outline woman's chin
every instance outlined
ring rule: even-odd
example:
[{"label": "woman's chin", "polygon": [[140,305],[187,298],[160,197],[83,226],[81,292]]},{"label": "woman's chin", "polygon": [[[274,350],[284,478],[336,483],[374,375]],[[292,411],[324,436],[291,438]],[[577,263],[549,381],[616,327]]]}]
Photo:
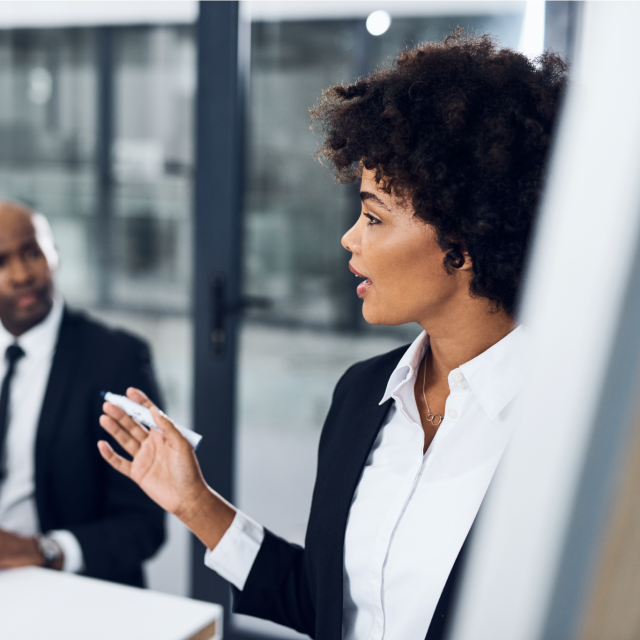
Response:
[{"label": "woman's chin", "polygon": [[373,303],[365,298],[363,302],[363,306],[362,311],[364,319],[368,324],[375,325],[395,326],[411,322],[411,320],[401,318],[396,310],[392,310]]}]

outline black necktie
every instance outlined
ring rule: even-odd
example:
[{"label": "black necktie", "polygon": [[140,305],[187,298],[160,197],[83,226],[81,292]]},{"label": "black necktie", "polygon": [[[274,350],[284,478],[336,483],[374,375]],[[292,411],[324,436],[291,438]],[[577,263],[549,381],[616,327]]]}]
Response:
[{"label": "black necktie", "polygon": [[9,418],[9,406],[11,386],[11,382],[14,374],[17,361],[26,354],[17,344],[12,344],[7,349],[5,353],[5,358],[7,362],[7,369],[2,384],[0,395],[0,481],[4,478],[5,474],[4,453],[4,445],[8,428]]}]

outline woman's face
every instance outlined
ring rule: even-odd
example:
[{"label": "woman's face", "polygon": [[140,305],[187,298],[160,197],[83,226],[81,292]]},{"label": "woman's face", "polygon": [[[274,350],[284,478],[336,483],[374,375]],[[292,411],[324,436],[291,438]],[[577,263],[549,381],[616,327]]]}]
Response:
[{"label": "woman's face", "polygon": [[469,298],[469,285],[472,275],[471,264],[468,257],[463,267],[448,274],[443,265],[445,254],[438,245],[434,228],[413,214],[412,208],[391,195],[386,194],[375,182],[375,172],[364,169],[360,192],[363,210],[357,222],[342,238],[342,245],[353,254],[350,263],[351,270],[360,278],[365,278],[356,289],[363,302],[363,314],[366,321],[372,324],[397,325],[416,321],[424,327],[432,320],[446,317],[462,297]]}]

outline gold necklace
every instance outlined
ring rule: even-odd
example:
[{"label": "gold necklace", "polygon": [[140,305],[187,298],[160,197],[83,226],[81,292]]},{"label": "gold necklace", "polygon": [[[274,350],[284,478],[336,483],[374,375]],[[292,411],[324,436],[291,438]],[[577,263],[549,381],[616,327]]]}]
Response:
[{"label": "gold necklace", "polygon": [[[435,414],[431,413],[428,404],[426,397],[425,389],[426,385],[426,368],[427,364],[426,359],[427,356],[425,355],[424,365],[423,372],[423,397],[427,410],[428,415],[426,416],[426,420],[432,423],[432,425],[438,427],[441,423],[443,419],[443,416],[439,414]],[[438,420],[436,423],[436,417]]]}]

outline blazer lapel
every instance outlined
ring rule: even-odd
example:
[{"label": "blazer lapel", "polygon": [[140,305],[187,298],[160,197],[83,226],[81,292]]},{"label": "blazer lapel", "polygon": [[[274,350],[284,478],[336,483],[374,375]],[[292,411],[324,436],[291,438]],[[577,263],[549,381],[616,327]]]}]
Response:
[{"label": "blazer lapel", "polygon": [[65,307],[48,382],[42,406],[35,443],[35,473],[36,501],[41,529],[45,531],[55,525],[51,522],[46,491],[48,477],[53,462],[51,453],[57,430],[70,394],[73,380],[73,373],[77,365],[80,346],[79,337],[74,329],[76,325],[75,318]]},{"label": "blazer lapel", "polygon": [[316,568],[318,581],[325,584],[316,590],[319,598],[316,604],[317,617],[316,628],[318,638],[340,638],[342,633],[342,605],[343,595],[344,541],[348,517],[353,498],[372,447],[393,402],[391,399],[382,405],[377,404],[384,393],[390,376],[407,347],[388,357],[383,356],[355,377],[346,392],[346,397],[336,408],[336,415],[329,414],[327,422],[334,421],[326,448],[321,457],[311,514],[315,521],[308,528],[314,531],[314,542],[317,547],[320,562]]},{"label": "blazer lapel", "polygon": [[384,386],[380,395],[372,390],[364,397],[354,393],[350,403],[350,426],[343,441],[343,447],[338,451],[333,459],[334,467],[333,479],[340,490],[339,496],[334,494],[335,501],[333,513],[344,534],[351,504],[366,462],[383,423],[394,400],[389,400],[383,405],[378,405],[378,400],[384,391]]}]

